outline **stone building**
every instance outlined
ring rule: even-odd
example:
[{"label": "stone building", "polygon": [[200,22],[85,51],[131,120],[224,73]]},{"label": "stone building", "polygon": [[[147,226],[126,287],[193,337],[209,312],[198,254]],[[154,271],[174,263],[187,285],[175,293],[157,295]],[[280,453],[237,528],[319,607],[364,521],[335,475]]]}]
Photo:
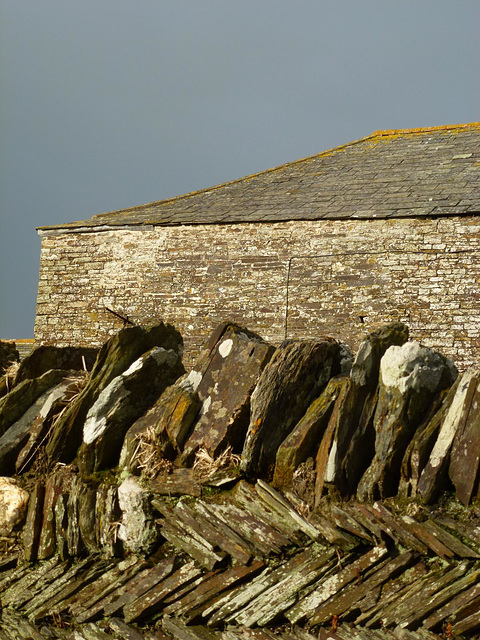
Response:
[{"label": "stone building", "polygon": [[239,322],[276,344],[286,338],[332,335],[355,347],[359,336],[379,325],[397,318],[408,323],[412,337],[453,357],[461,368],[473,363],[480,351],[480,123],[419,129],[382,131],[314,156],[204,190],[132,208],[96,215],[88,220],[41,228],[42,246],[35,337],[39,343],[90,345],[100,343],[123,325],[122,315],[136,324],[161,319],[174,323],[184,334],[189,363],[201,341],[222,318]]}]

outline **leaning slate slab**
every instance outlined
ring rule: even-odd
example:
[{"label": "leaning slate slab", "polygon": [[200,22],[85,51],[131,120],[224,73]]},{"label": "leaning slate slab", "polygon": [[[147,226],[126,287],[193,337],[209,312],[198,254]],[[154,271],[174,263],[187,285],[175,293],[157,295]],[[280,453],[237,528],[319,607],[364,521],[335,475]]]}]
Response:
[{"label": "leaning slate slab", "polygon": [[319,395],[330,378],[339,369],[340,345],[335,340],[327,338],[321,342],[294,340],[282,343],[262,373],[251,398],[250,422],[243,450],[241,468],[250,475],[263,474],[273,467],[279,446],[305,413],[312,401]]},{"label": "leaning slate slab", "polygon": [[49,389],[60,382],[70,372],[62,370],[50,370],[38,378],[30,380],[26,380],[18,385],[0,400],[0,435],[3,435],[11,425],[18,421],[34,402],[44,393]]},{"label": "leaning slate slab", "polygon": [[154,347],[140,357],[125,371],[113,379],[103,390],[88,412],[83,428],[83,442],[79,450],[78,463],[81,472],[87,474],[115,466],[118,462],[124,437],[130,425],[142,415],[168,386],[172,384],[184,371],[180,356],[176,350]]},{"label": "leaning slate slab", "polygon": [[68,347],[61,347],[41,345],[37,347],[22,360],[15,376],[14,386],[25,380],[37,378],[50,369],[60,369],[78,371],[91,370],[94,364],[98,351],[96,348],[87,348],[67,346]]},{"label": "leaning slate slab", "polygon": [[428,503],[434,501],[443,487],[447,476],[451,449],[457,432],[460,428],[465,411],[465,407],[469,405],[472,380],[476,379],[479,373],[477,369],[472,368],[464,372],[459,380],[457,389],[443,420],[427,463],[421,474],[417,487],[418,493],[423,500]]},{"label": "leaning slate slab", "polygon": [[320,396],[314,400],[300,420],[278,449],[276,459],[273,482],[275,488],[285,489],[291,486],[295,469],[310,456],[315,455],[329,421],[336,400],[340,392],[341,382],[336,377],[331,379]]},{"label": "leaning slate slab", "polygon": [[151,328],[133,327],[125,328],[106,342],[100,350],[86,385],[82,392],[58,421],[46,446],[47,455],[51,461],[72,462],[82,441],[82,430],[88,411],[111,381],[126,370],[143,354],[155,346],[160,346],[167,350],[174,350],[180,357],[183,343],[180,333],[172,326],[161,323]]},{"label": "leaning slate slab", "polygon": [[142,440],[152,430],[156,439],[157,451],[161,452],[168,459],[172,458],[181,451],[193,424],[198,415],[201,405],[198,394],[192,390],[189,382],[182,379],[166,389],[152,407],[130,427],[125,437],[120,457],[120,467],[135,473],[141,466],[141,460],[137,454]]},{"label": "leaning slate slab", "polygon": [[460,427],[455,434],[450,457],[449,475],[455,487],[457,497],[464,505],[468,505],[473,498],[480,497],[479,490],[480,460],[480,370],[477,370],[476,374],[471,377],[461,417]]},{"label": "leaning slate slab", "polygon": [[201,448],[206,449],[209,454],[214,457],[230,446],[237,451],[241,451],[248,426],[249,418],[250,398],[261,373],[273,354],[274,348],[255,334],[232,324],[227,324],[210,350],[208,358],[193,369],[188,378],[202,403],[200,415],[184,448],[182,460],[186,466],[191,464],[197,451]]},{"label": "leaning slate slab", "polygon": [[351,408],[350,425],[356,423],[356,427],[351,435],[349,445],[343,456],[342,464],[343,492],[354,496],[360,479],[368,467],[373,457],[375,437],[375,431],[373,425],[373,418],[378,398],[378,385],[381,359],[388,348],[392,346],[402,346],[408,339],[408,327],[401,322],[392,322],[368,334],[361,343],[356,354],[350,373],[352,383],[345,404]]},{"label": "leaning slate slab", "polygon": [[[35,400],[35,401],[15,423],[11,425],[5,433],[0,438],[0,475],[11,475],[15,472],[17,457],[29,439],[32,429],[38,421],[42,421],[46,419],[54,402],[63,395],[69,383],[63,380],[61,383],[48,390]],[[66,375],[67,371],[62,373]]]},{"label": "leaning slate slab", "polygon": [[374,419],[375,433],[375,457],[359,483],[357,494],[361,500],[374,500],[395,495],[398,488],[401,463],[406,450],[417,429],[436,395],[453,384],[457,374],[456,370],[452,362],[443,356],[415,342],[408,342],[401,346],[391,346],[381,360],[379,397]]}]

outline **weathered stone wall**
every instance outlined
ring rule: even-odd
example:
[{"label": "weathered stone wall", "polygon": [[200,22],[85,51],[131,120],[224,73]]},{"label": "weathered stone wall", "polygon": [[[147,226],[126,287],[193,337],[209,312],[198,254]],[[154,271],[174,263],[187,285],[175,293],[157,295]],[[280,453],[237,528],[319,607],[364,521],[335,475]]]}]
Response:
[{"label": "weathered stone wall", "polygon": [[409,324],[411,337],[450,355],[462,369],[476,360],[480,351],[480,217],[454,217],[441,219],[318,221],[119,229],[81,233],[57,233],[43,236],[35,337],[41,343],[98,345],[121,327],[123,322],[104,309],[108,307],[138,323],[162,319],[174,323],[184,335],[188,364],[205,337],[222,318],[246,325],[277,345],[283,338],[332,335],[355,347],[363,333],[392,320],[401,320]]}]

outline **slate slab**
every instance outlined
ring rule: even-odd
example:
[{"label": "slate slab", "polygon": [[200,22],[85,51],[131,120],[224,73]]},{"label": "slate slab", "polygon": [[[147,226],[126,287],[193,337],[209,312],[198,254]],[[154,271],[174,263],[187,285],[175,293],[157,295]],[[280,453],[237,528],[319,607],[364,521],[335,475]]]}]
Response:
[{"label": "slate slab", "polygon": [[240,451],[243,445],[249,421],[250,398],[261,373],[271,358],[275,348],[255,334],[233,324],[227,324],[223,328],[217,341],[210,349],[208,360],[196,365],[188,378],[192,385],[192,390],[197,392],[202,404],[199,417],[190,436],[185,444],[181,462],[187,466],[193,463],[195,453],[201,448],[205,449],[213,458],[230,446],[235,451]]},{"label": "slate slab", "polygon": [[21,362],[14,381],[15,386],[27,379],[33,379],[39,377],[49,370],[54,369],[77,371],[90,371],[94,364],[98,353],[98,349],[94,348],[66,346],[67,347],[59,347],[51,345],[41,345],[34,348]]},{"label": "slate slab", "polygon": [[374,500],[395,495],[398,489],[402,459],[409,444],[436,394],[452,385],[456,377],[457,373],[453,363],[440,354],[415,342],[409,342],[400,347],[392,346],[382,356],[380,374],[381,378],[379,396],[374,419],[374,425],[376,434],[374,459],[360,481],[357,492],[360,500]]},{"label": "slate slab", "polygon": [[472,377],[469,383],[469,387],[466,393],[465,400],[459,426],[454,437],[450,457],[449,476],[455,488],[457,497],[463,505],[468,505],[474,497],[480,497],[479,480],[480,468],[480,370]]},{"label": "slate slab", "polygon": [[336,400],[342,387],[342,378],[335,377],[330,380],[321,395],[313,401],[304,415],[277,450],[274,474],[272,485],[276,488],[284,490],[291,486],[295,471],[301,463],[305,461],[308,457],[314,455],[326,429]]},{"label": "slate slab", "polygon": [[313,400],[318,397],[332,375],[339,370],[340,345],[334,339],[326,339],[322,342],[304,341],[286,341],[279,347],[262,373],[251,398],[250,422],[243,449],[241,469],[249,475],[259,476],[272,474],[278,448],[305,413]]},{"label": "slate slab", "polygon": [[447,477],[451,449],[455,436],[461,426],[466,404],[469,407],[472,380],[480,375],[477,369],[471,368],[462,374],[455,394],[443,420],[436,440],[427,463],[418,482],[418,493],[426,503],[432,502],[443,488]]},{"label": "slate slab", "polygon": [[196,392],[192,390],[188,381],[182,380],[168,387],[150,409],[133,424],[127,431],[120,456],[120,467],[135,473],[141,471],[141,460],[138,454],[142,438],[150,431],[155,438],[157,454],[172,460],[182,449],[200,410],[201,403]]},{"label": "slate slab", "polygon": [[77,460],[80,471],[85,475],[117,465],[126,432],[133,422],[141,416],[171,383],[177,379],[184,371],[178,352],[171,349],[167,350],[162,347],[154,347],[138,358],[126,371],[115,378],[105,387],[89,410],[83,428],[83,441],[78,453]]},{"label": "slate slab", "polygon": [[60,383],[62,379],[68,376],[69,372],[64,370],[50,370],[38,378],[25,380],[0,399],[0,436],[4,434],[14,423],[18,421],[39,397],[54,386]]},{"label": "slate slab", "polygon": [[73,460],[82,441],[83,427],[88,411],[111,381],[129,368],[140,356],[156,346],[162,346],[166,351],[173,350],[180,357],[182,352],[183,342],[180,333],[170,325],[162,323],[149,328],[143,328],[138,326],[125,328],[106,342],[99,351],[93,368],[89,375],[88,381],[82,392],[56,424],[46,449],[50,460],[68,463]]}]

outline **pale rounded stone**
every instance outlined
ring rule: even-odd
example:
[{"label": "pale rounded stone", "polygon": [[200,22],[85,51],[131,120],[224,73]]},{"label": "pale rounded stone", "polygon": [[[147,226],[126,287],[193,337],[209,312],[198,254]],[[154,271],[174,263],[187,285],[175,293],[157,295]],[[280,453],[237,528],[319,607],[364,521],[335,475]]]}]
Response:
[{"label": "pale rounded stone", "polygon": [[29,498],[29,494],[18,486],[15,481],[10,478],[4,477],[0,477],[0,535],[9,535],[17,525],[21,524],[25,517]]},{"label": "pale rounded stone", "polygon": [[431,392],[435,392],[447,368],[451,368],[451,363],[438,353],[413,341],[410,341],[401,346],[392,346],[388,348],[380,362],[381,380],[386,387],[395,387],[403,394],[409,389],[419,392],[425,389]]},{"label": "pale rounded stone", "polygon": [[118,488],[118,496],[119,506],[122,512],[122,518],[118,533],[119,540],[122,540],[126,549],[131,552],[136,553],[149,551],[156,542],[158,538],[158,531],[153,518],[145,490],[141,487],[135,477],[130,476],[122,482]]}]

